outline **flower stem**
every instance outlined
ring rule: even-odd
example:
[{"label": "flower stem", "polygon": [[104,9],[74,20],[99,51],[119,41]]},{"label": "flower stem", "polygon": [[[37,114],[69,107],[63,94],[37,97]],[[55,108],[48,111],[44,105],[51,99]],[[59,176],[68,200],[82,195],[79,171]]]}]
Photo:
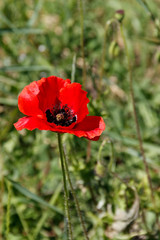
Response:
[{"label": "flower stem", "polygon": [[58,143],[60,156],[62,171],[63,176],[64,192],[65,208],[66,215],[67,219],[67,222],[69,234],[69,239],[72,240],[73,240],[73,236],[72,229],[71,220],[69,207],[68,196],[67,184],[66,179],[66,174],[63,155],[62,143],[61,139],[61,135],[62,134],[58,133]]},{"label": "flower stem", "polygon": [[64,158],[64,162],[67,176],[69,183],[72,195],[73,196],[76,207],[77,213],[79,217],[80,222],[83,230],[84,235],[86,240],[90,240],[89,239],[85,225],[84,220],[83,220],[80,208],[79,202],[73,187],[72,182],[71,180],[69,171],[68,166],[66,155],[64,149],[63,150]]},{"label": "flower stem", "polygon": [[132,103],[134,118],[135,123],[136,127],[137,137],[139,142],[139,146],[142,157],[143,162],[144,164],[147,177],[149,186],[150,188],[151,197],[154,207],[155,205],[155,201],[153,192],[153,188],[149,171],[149,168],[147,163],[143,146],[143,143],[141,135],[139,123],[137,115],[136,108],[134,92],[133,87],[132,70],[131,61],[129,55],[128,48],[126,40],[123,29],[123,25],[124,24],[120,23],[120,27],[121,35],[123,39],[125,49],[127,58],[128,66],[129,76],[130,90]]},{"label": "flower stem", "polygon": [[86,87],[86,68],[85,57],[84,42],[84,21],[83,6],[83,0],[79,0],[80,13],[80,17],[81,31],[81,48],[83,63],[83,82],[82,86],[83,84],[83,89],[87,88]]},{"label": "flower stem", "polygon": [[6,240],[9,240],[10,224],[10,213],[11,199],[11,184],[8,180],[7,182],[8,196],[7,208],[6,221]]},{"label": "flower stem", "polygon": [[0,165],[0,170],[1,174],[0,179],[0,240],[2,239],[3,221],[4,212],[3,207],[3,200],[4,188],[4,184],[3,169],[3,158],[1,158]]},{"label": "flower stem", "polygon": [[101,61],[100,72],[99,87],[98,86],[99,96],[101,93],[102,87],[102,83],[104,72],[104,67],[106,55],[106,52],[107,44],[106,44],[108,32],[110,26],[113,22],[117,23],[117,20],[113,18],[114,19],[111,19],[106,22],[104,36],[103,44],[102,53]]}]

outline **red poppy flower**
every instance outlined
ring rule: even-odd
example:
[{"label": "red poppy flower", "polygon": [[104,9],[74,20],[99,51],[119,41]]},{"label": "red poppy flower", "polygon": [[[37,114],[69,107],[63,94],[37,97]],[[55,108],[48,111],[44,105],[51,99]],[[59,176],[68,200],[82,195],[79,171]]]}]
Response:
[{"label": "red poppy flower", "polygon": [[20,94],[18,98],[18,106],[20,111],[27,116],[19,119],[14,125],[17,130],[21,130],[25,128],[29,130],[32,130],[36,128],[40,130],[49,130],[55,132],[68,133],[73,134],[79,137],[84,137],[91,140],[97,141],[105,128],[105,124],[102,118],[98,116],[87,116],[89,112],[87,106],[89,100],[86,96],[87,92],[81,89],[81,85],[78,83],[71,83],[69,79],[64,80],[54,76],[52,76],[47,78],[43,78],[39,81],[35,81],[25,87]]}]

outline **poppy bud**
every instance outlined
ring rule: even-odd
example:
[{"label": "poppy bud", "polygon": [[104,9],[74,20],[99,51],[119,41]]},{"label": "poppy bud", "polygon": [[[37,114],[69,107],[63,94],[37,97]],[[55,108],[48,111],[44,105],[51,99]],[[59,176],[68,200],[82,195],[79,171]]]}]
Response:
[{"label": "poppy bud", "polygon": [[106,168],[102,163],[98,162],[95,167],[95,173],[100,177],[104,177],[106,172]]},{"label": "poppy bud", "polygon": [[120,22],[122,22],[124,18],[125,13],[124,10],[117,10],[115,14],[115,18]]},{"label": "poppy bud", "polygon": [[119,55],[120,51],[120,49],[116,41],[112,41],[109,48],[109,54],[111,58],[117,57]]}]

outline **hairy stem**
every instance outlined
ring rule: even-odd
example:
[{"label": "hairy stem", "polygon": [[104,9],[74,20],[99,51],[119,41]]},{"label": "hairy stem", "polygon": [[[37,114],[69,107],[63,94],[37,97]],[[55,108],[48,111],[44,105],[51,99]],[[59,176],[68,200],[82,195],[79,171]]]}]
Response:
[{"label": "hairy stem", "polygon": [[83,63],[83,81],[82,86],[83,84],[83,89],[87,88],[86,87],[86,68],[85,57],[84,42],[84,21],[83,6],[83,0],[79,0],[80,14],[81,31],[81,48]]},{"label": "hairy stem", "polygon": [[3,207],[3,200],[4,188],[4,184],[3,169],[3,158],[0,163],[0,170],[1,174],[0,179],[0,240],[2,240],[2,236],[3,224],[3,212],[4,214]]},{"label": "hairy stem", "polygon": [[106,52],[107,44],[106,44],[108,32],[110,26],[113,22],[117,22],[117,20],[116,19],[113,19],[109,20],[106,22],[104,36],[103,42],[102,53],[101,61],[100,72],[99,87],[98,86],[99,95],[100,95],[102,88],[102,83],[104,72],[104,65],[106,56]]},{"label": "hairy stem", "polygon": [[86,162],[90,162],[89,161],[91,154],[91,140],[88,140],[87,145],[86,158]]},{"label": "hairy stem", "polygon": [[132,103],[134,118],[135,123],[136,127],[137,137],[139,142],[139,146],[140,150],[144,165],[146,174],[147,176],[149,187],[150,187],[151,197],[153,203],[155,206],[155,201],[153,192],[153,188],[149,171],[149,168],[147,163],[143,146],[143,143],[141,135],[140,128],[137,115],[136,108],[134,92],[133,87],[132,70],[131,61],[129,55],[128,48],[126,40],[123,29],[123,25],[124,24],[120,23],[120,27],[121,35],[123,39],[125,49],[127,58],[128,66],[129,76],[130,90]]},{"label": "hairy stem", "polygon": [[61,135],[62,134],[58,133],[58,143],[60,156],[62,171],[63,176],[64,192],[65,208],[65,209],[67,220],[68,229],[69,233],[69,239],[72,240],[73,240],[73,236],[72,229],[71,220],[69,207],[68,194],[67,186],[66,177],[65,162],[63,156],[63,151],[62,146]]},{"label": "hairy stem", "polygon": [[8,180],[7,182],[8,196],[7,208],[6,219],[6,234],[5,232],[6,236],[6,240],[9,240],[10,224],[10,213],[11,199],[11,184]]},{"label": "hairy stem", "polygon": [[69,171],[68,166],[66,155],[64,150],[63,148],[64,157],[64,161],[66,170],[67,176],[69,183],[72,195],[73,195],[74,200],[76,207],[77,213],[79,217],[80,222],[83,230],[84,235],[86,240],[90,240],[89,239],[85,225],[84,220],[83,220],[80,208],[79,202],[73,187],[72,182],[71,180]]}]

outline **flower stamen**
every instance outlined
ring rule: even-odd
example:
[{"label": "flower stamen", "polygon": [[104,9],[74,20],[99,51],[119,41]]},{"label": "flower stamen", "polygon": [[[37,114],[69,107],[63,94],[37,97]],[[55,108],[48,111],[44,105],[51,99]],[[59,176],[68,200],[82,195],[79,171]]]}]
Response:
[{"label": "flower stamen", "polygon": [[63,113],[60,113],[56,115],[56,120],[59,121],[63,120],[64,118],[64,117]]},{"label": "flower stamen", "polygon": [[46,117],[48,122],[51,123],[53,123],[57,125],[57,126],[61,125],[59,126],[69,126],[74,122],[76,122],[77,118],[78,117],[74,114],[73,110],[66,105],[62,106],[61,105],[57,105],[50,109],[47,109],[45,113],[46,113]]}]

